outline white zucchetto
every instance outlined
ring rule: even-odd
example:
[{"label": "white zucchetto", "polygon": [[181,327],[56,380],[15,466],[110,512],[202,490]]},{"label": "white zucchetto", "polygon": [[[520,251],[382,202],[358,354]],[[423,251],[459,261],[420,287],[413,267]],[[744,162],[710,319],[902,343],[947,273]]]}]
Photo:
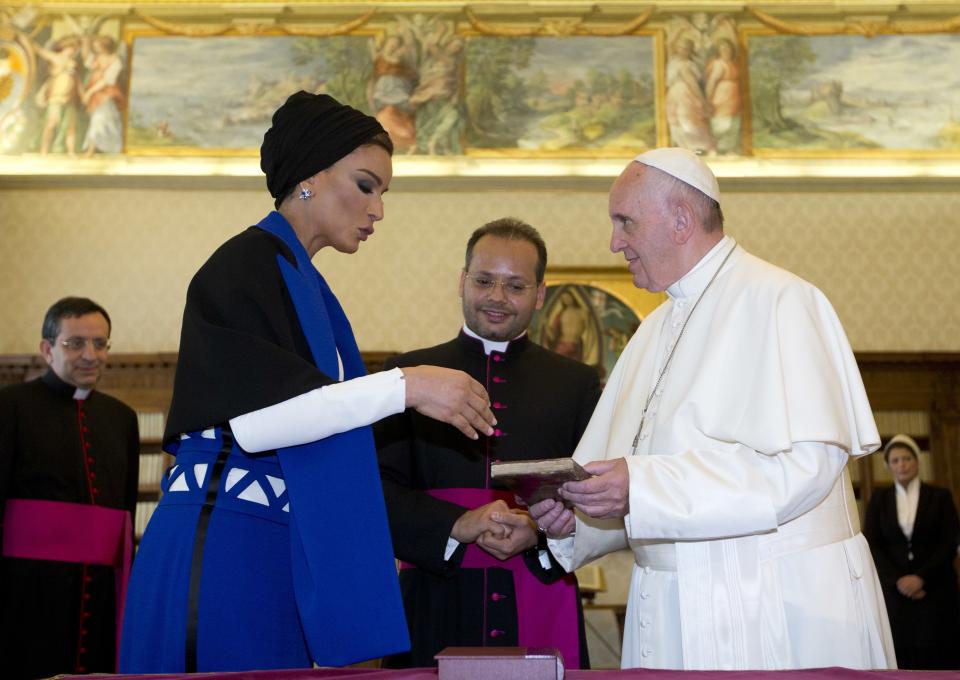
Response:
[{"label": "white zucchetto", "polygon": [[635,157],[634,161],[656,168],[695,188],[719,203],[720,199],[720,194],[718,182],[714,174],[700,157],[688,150],[680,148],[658,148],[646,152]]}]

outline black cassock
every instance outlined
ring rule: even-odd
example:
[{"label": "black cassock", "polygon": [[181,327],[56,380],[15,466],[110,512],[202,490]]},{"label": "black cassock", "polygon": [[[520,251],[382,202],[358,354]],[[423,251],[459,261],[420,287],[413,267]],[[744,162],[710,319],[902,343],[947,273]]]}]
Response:
[{"label": "black cassock", "polygon": [[[0,513],[8,499],[41,499],[122,509],[135,513],[139,464],[139,436],[135,411],[116,399],[95,390],[84,400],[73,399],[75,389],[50,371],[40,378],[0,389]],[[0,668],[6,678],[39,678],[63,673],[110,672],[115,671],[115,600],[113,567],[10,558],[0,558]]]},{"label": "black cassock", "polygon": [[[417,567],[401,571],[400,578],[412,645],[411,653],[388,659],[388,666],[435,666],[434,655],[446,646],[517,646],[517,622],[512,573],[504,569],[459,569],[466,547],[461,544],[447,562],[443,558],[452,527],[465,508],[427,496],[424,489],[497,487],[489,481],[490,462],[566,457],[572,455],[601,394],[596,370],[547,350],[523,337],[510,342],[506,352],[485,355],[482,342],[462,333],[453,340],[435,347],[414,351],[388,360],[384,368],[429,364],[463,370],[486,387],[498,422],[496,434],[471,441],[456,429],[410,410],[379,422],[375,428],[381,470],[396,557]],[[551,556],[551,570],[543,569],[537,548],[522,554],[525,565],[541,582],[552,583],[566,574]],[[587,654],[578,597],[581,666],[587,667]],[[485,591],[507,594],[496,601],[484,597]]]}]

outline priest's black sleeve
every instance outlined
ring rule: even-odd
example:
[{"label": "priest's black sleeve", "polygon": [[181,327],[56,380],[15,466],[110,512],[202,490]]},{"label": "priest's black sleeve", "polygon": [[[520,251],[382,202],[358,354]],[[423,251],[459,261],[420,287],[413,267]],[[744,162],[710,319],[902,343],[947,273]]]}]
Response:
[{"label": "priest's black sleeve", "polygon": [[[584,366],[577,379],[579,383],[578,391],[580,396],[574,416],[574,436],[569,450],[572,455],[588,424],[602,391],[599,380],[599,375],[594,369]],[[538,545],[523,552],[523,558],[527,567],[534,576],[543,583],[550,584],[564,577],[567,573],[547,548],[545,535],[541,533],[538,537]],[[545,568],[540,558],[543,553],[549,558],[550,569]]]}]

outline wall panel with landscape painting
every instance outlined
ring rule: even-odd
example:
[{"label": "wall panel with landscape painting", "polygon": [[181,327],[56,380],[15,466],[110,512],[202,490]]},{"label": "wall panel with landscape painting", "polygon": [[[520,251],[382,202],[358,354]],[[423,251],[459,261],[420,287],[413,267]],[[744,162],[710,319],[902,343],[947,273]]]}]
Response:
[{"label": "wall panel with landscape painting", "polygon": [[812,36],[763,34],[747,34],[750,81],[751,146],[755,154],[768,154],[861,152],[879,154],[924,153],[955,153],[960,147],[960,90],[956,65],[960,63],[960,34],[849,36]]},{"label": "wall panel with landscape painting", "polygon": [[587,6],[558,4],[378,3],[364,2],[310,5],[187,3],[134,4],[66,2],[56,5],[13,4],[0,9],[0,174],[10,174],[15,159],[30,160],[38,174],[64,172],[49,156],[85,156],[89,162],[71,167],[71,173],[123,172],[130,159],[148,157],[217,157],[238,159],[248,173],[272,111],[294,90],[322,91],[377,116],[393,136],[399,157],[426,157],[446,162],[449,169],[472,159],[618,159],[658,145],[677,144],[717,158],[904,158],[949,161],[960,158],[960,71],[950,66],[960,60],[960,3],[859,6],[857,15],[838,8],[814,12],[786,2],[765,3],[763,12],[748,5],[715,12],[689,11],[674,2],[655,5],[598,2]]}]

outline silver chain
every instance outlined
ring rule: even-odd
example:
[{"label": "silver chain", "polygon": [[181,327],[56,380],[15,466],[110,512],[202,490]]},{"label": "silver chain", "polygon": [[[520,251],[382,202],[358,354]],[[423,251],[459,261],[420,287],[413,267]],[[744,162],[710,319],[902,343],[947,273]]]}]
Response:
[{"label": "silver chain", "polygon": [[672,346],[656,381],[647,399],[642,412],[640,423],[633,441],[630,456],[635,455],[637,450],[648,409],[661,383],[673,357],[676,349],[692,316],[708,290],[738,245],[734,242],[734,246],[730,249],[717,269],[713,274],[702,292],[695,302],[683,323],[675,341]]}]

